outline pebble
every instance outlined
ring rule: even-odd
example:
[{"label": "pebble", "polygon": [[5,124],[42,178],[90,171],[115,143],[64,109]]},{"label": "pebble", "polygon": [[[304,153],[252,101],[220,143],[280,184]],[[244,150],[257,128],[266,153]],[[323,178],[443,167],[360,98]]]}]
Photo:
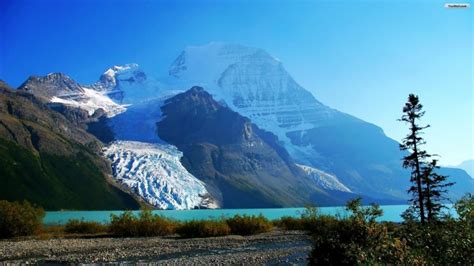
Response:
[{"label": "pebble", "polygon": [[[131,262],[166,264],[274,264],[281,262],[288,264],[305,264],[306,258],[311,249],[310,237],[303,231],[285,231],[275,230],[268,233],[250,236],[230,236],[205,238],[182,239],[175,237],[124,238],[72,239],[26,240],[0,240],[0,262],[24,264],[29,263],[84,263]],[[294,254],[303,254],[303,256],[294,256]]]}]

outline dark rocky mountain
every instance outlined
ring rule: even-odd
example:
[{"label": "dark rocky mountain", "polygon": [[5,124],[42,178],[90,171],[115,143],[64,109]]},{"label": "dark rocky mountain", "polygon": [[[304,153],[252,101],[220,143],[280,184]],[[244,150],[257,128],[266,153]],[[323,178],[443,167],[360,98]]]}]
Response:
[{"label": "dark rocky mountain", "polygon": [[179,94],[166,101],[162,109],[164,117],[158,124],[158,134],[160,138],[178,147],[183,153],[182,163],[189,172],[205,182],[210,193],[225,208],[248,207],[267,207],[300,206],[316,201],[321,204],[335,204],[342,203],[347,196],[356,196],[350,193],[339,198],[317,187],[295,164],[284,148],[280,145],[276,136],[260,129],[246,118],[215,101],[210,94],[199,87],[194,87],[185,93]]},{"label": "dark rocky mountain", "polygon": [[84,89],[76,82],[66,75],[62,73],[52,73],[45,76],[32,76],[27,79],[18,89],[19,91],[28,92],[40,98],[43,98],[48,100],[55,96],[69,96],[73,97],[78,94],[84,93]]},{"label": "dark rocky mountain", "polygon": [[[111,172],[108,164],[99,154],[102,144],[94,137],[67,119],[59,113],[50,109],[39,99],[30,93],[26,93],[22,90],[14,91],[5,83],[0,82],[0,184],[0,198],[10,200],[26,200],[40,205],[50,210],[65,209],[113,209],[138,208],[139,204],[129,195],[108,182],[106,177]],[[68,85],[62,84],[53,90],[68,91]]]}]

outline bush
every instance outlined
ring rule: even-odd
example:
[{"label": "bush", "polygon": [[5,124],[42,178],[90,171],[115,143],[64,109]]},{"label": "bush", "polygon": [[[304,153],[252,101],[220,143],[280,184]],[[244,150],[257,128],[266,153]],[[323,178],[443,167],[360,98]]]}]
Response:
[{"label": "bush", "polygon": [[113,235],[123,237],[131,237],[154,236],[161,236],[173,234],[178,224],[177,222],[162,216],[157,215],[153,215],[150,210],[142,210],[139,215],[139,217],[134,216],[131,211],[126,211],[119,215],[111,215],[111,222],[109,226],[109,230]]},{"label": "bush", "polygon": [[327,215],[322,215],[318,213],[318,209],[315,207],[307,207],[300,217],[296,218],[297,217],[291,217],[287,216],[281,218],[275,222],[276,225],[286,230],[304,230],[312,232],[318,231],[320,226],[326,226],[328,223],[332,223],[338,220],[335,217]]},{"label": "bush", "polygon": [[284,216],[278,220],[274,221],[274,225],[283,229],[288,230],[307,230],[307,227],[302,218],[298,217],[297,219],[296,217]]},{"label": "bush", "polygon": [[242,215],[244,216],[236,215],[234,217],[226,219],[226,221],[230,228],[232,234],[245,235],[249,235],[261,233],[270,231],[273,226],[271,222],[266,218],[262,215],[256,216],[254,215],[250,216]]},{"label": "bush", "polygon": [[465,222],[466,224],[470,226],[474,226],[474,198],[472,194],[468,193],[457,202],[456,203],[454,207],[455,208],[461,222]]},{"label": "bush", "polygon": [[93,234],[104,233],[108,231],[108,227],[107,226],[97,222],[89,222],[82,220],[73,219],[68,221],[64,227],[64,231],[65,233],[78,234]]},{"label": "bush", "polygon": [[315,220],[315,224],[311,228],[313,235],[313,249],[310,255],[310,263],[316,265],[333,265],[346,264],[351,265],[366,264],[370,265],[375,264],[405,264],[413,262],[409,255],[406,242],[397,238],[391,237],[388,233],[387,227],[383,224],[375,222],[376,218],[382,214],[380,209],[375,205],[365,208],[360,206],[360,200],[359,199],[348,202],[346,209],[350,212],[350,216],[342,219],[338,219],[334,217],[322,216]]},{"label": "bush", "polygon": [[189,238],[198,237],[208,237],[223,236],[231,234],[231,229],[227,223],[223,220],[194,220],[185,222],[178,227],[176,231],[181,237]]},{"label": "bush", "polygon": [[428,264],[432,264],[447,265],[455,263],[462,265],[474,265],[474,254],[473,250],[474,238],[474,198],[469,193],[454,205],[459,217],[455,219],[447,217],[441,220],[429,223],[423,226],[417,221],[408,219],[401,225],[399,230],[394,234],[398,237],[405,240],[410,248],[413,255],[419,257]]},{"label": "bush", "polygon": [[[472,248],[474,241],[474,231],[473,220],[474,200],[472,196],[468,194],[455,204],[455,208],[460,218],[455,219],[448,217],[422,225],[420,222],[405,215],[406,220],[402,225],[389,222],[375,222],[382,213],[378,206],[360,207],[360,200],[355,200],[348,202],[346,209],[350,214],[344,218],[339,218],[318,216],[312,220],[311,232],[313,233],[313,249],[310,255],[310,264],[331,265],[347,264],[352,265],[366,264],[371,265],[387,264],[432,265],[449,265],[453,264],[466,265],[474,265],[474,253]],[[301,226],[290,219],[286,219],[281,223],[293,226]]]},{"label": "bush", "polygon": [[23,203],[15,202],[10,202],[3,200],[0,203],[0,238],[7,238],[19,236],[24,236],[31,235],[35,233],[41,228],[42,224],[42,220],[45,214],[44,210],[42,208],[36,207],[25,201]]}]

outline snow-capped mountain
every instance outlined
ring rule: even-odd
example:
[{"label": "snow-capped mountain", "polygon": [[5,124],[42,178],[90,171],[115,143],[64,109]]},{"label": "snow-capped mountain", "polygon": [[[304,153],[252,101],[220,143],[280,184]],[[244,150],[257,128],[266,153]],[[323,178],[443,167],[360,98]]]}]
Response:
[{"label": "snow-capped mountain", "polygon": [[117,102],[121,104],[131,104],[143,101],[149,101],[160,95],[160,88],[161,84],[156,80],[147,76],[144,71],[141,70],[138,64],[133,63],[120,66],[114,66],[106,70],[100,77],[99,81],[91,85],[90,88],[104,93]]},{"label": "snow-capped mountain", "polygon": [[[259,127],[275,134],[293,158],[299,163],[325,172],[334,177],[350,191],[381,198],[402,200],[407,197],[406,190],[409,185],[407,179],[401,177],[408,176],[408,172],[400,166],[400,160],[403,156],[397,142],[387,137],[381,128],[352,116],[330,108],[321,103],[307,90],[298,84],[285,69],[281,61],[261,49],[232,44],[214,42],[205,45],[186,47],[170,67],[168,85],[173,88],[183,88],[198,84],[202,86],[217,99],[223,102],[233,110],[249,118]],[[326,175],[317,175],[321,182]],[[452,189],[453,195],[459,193]]]},{"label": "snow-capped mountain", "polygon": [[247,47],[239,45],[220,43],[212,43],[202,46],[195,46],[186,48],[171,66],[169,71],[170,77],[169,83],[171,87],[187,87],[193,84],[197,84],[204,87],[217,99],[222,101],[234,110],[249,118],[260,127],[276,134],[293,156],[302,162],[309,163],[308,158],[318,156],[311,147],[303,145],[293,145],[289,135],[295,132],[304,135],[305,130],[326,125],[333,122],[340,113],[322,104],[313,97],[311,93],[300,86],[289,74],[284,68],[281,62],[261,49]]},{"label": "snow-capped mountain", "polygon": [[76,82],[66,75],[58,73],[48,75],[44,77],[32,77],[18,89],[40,97],[55,109],[65,111],[71,109],[62,109],[55,105],[86,111],[90,117],[94,117],[99,109],[104,112],[107,119],[98,120],[79,119],[83,122],[97,121],[93,123],[106,123],[99,128],[108,128],[116,141],[107,145],[103,154],[112,164],[112,170],[113,176],[118,182],[132,191],[150,205],[163,209],[215,208],[219,207],[207,191],[204,183],[193,176],[182,165],[180,159],[183,155],[175,147],[160,140],[156,132],[156,124],[161,118],[161,112],[160,107],[165,99],[173,95],[173,91],[158,92],[157,82],[147,80],[146,76],[135,63],[123,66],[115,66],[109,69],[100,77],[99,81],[91,85],[82,85]]},{"label": "snow-capped mountain", "polygon": [[[167,78],[158,80],[147,74],[136,64],[111,67],[104,72],[96,83],[89,85],[78,84],[66,75],[57,73],[41,77],[31,77],[18,89],[44,99],[51,105],[67,106],[81,111],[64,110],[65,117],[80,117],[92,133],[108,144],[103,154],[112,162],[114,177],[148,203],[160,208],[176,209],[227,206],[293,206],[306,200],[324,204],[338,204],[357,194],[392,203],[405,201],[408,179],[400,178],[409,174],[399,165],[403,154],[399,150],[397,142],[387,137],[379,127],[321,104],[308,90],[299,85],[285,69],[280,61],[261,49],[222,43],[211,43],[203,46],[192,46],[185,49],[170,66]],[[467,191],[473,191],[472,179],[466,180],[461,176],[457,185],[450,191],[453,197],[458,197]],[[271,140],[264,151],[253,152],[258,145],[245,137],[257,132],[261,143]],[[188,90],[199,85],[206,93]],[[282,180],[281,165],[286,165],[286,174]],[[228,121],[220,116],[224,114],[237,120]],[[304,183],[304,189],[282,190],[291,187],[296,188]],[[84,111],[93,118],[92,120],[83,119]],[[190,105],[179,103],[177,99],[186,99]],[[172,109],[163,117],[162,108]],[[284,162],[277,167],[270,166],[280,160]],[[233,136],[244,141],[223,138]],[[173,105],[165,104],[173,97]],[[105,132],[107,140],[99,137]],[[248,118],[250,122],[239,123]]]},{"label": "snow-capped mountain", "polygon": [[66,75],[61,73],[52,73],[42,77],[38,77],[34,76],[29,78],[26,82],[21,85],[18,90],[34,94],[35,95],[52,104],[60,104],[84,110],[91,116],[98,110],[101,109],[109,118],[124,111],[125,107],[112,101],[105,93],[96,90],[79,84]]},{"label": "snow-capped mountain", "polygon": [[299,85],[285,69],[280,61],[263,50],[239,45],[222,43],[211,43],[206,45],[189,47],[182,52],[169,69],[168,86],[172,88],[185,88],[192,84],[200,84],[218,100],[223,102],[232,109],[249,118],[258,126],[277,135],[291,155],[298,163],[322,170],[336,177],[353,192],[380,197],[389,197],[401,198],[406,197],[406,184],[395,179],[405,173],[398,162],[402,155],[398,148],[398,143],[386,137],[380,128],[351,116],[330,108],[317,101],[311,93]]},{"label": "snow-capped mountain", "polygon": [[[215,101],[212,96],[201,87],[196,86],[167,100],[161,108],[163,112],[163,118],[158,124],[157,132],[160,138],[176,146],[183,154],[183,163],[188,171],[205,182],[210,193],[219,203],[221,207],[230,208],[279,207],[302,206],[313,200],[317,201],[321,204],[336,204],[344,201],[340,198],[335,198],[327,189],[316,182],[319,176],[309,176],[297,166],[274,134],[260,129],[248,119]],[[332,190],[337,190],[341,196],[356,196],[346,190],[342,191],[334,185]]]}]

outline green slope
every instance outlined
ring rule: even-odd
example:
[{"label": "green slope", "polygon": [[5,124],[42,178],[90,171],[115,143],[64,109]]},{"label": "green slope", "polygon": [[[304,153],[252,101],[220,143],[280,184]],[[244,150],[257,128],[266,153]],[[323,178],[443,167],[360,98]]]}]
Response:
[{"label": "green slope", "polygon": [[135,209],[139,207],[135,200],[127,194],[108,184],[101,171],[94,163],[85,150],[73,156],[65,156],[51,155],[42,153],[38,156],[14,143],[0,139],[0,192],[1,198],[12,201],[19,200],[26,200],[38,204],[48,210],[67,209]]},{"label": "green slope", "polygon": [[101,142],[81,128],[69,121],[59,113],[50,109],[39,99],[31,95],[15,91],[0,81],[0,200],[20,201],[26,200],[39,205],[49,210],[68,209],[81,209],[85,210],[100,209],[136,209],[140,206],[133,197],[108,182],[105,176],[111,171],[107,163],[100,155]]}]

